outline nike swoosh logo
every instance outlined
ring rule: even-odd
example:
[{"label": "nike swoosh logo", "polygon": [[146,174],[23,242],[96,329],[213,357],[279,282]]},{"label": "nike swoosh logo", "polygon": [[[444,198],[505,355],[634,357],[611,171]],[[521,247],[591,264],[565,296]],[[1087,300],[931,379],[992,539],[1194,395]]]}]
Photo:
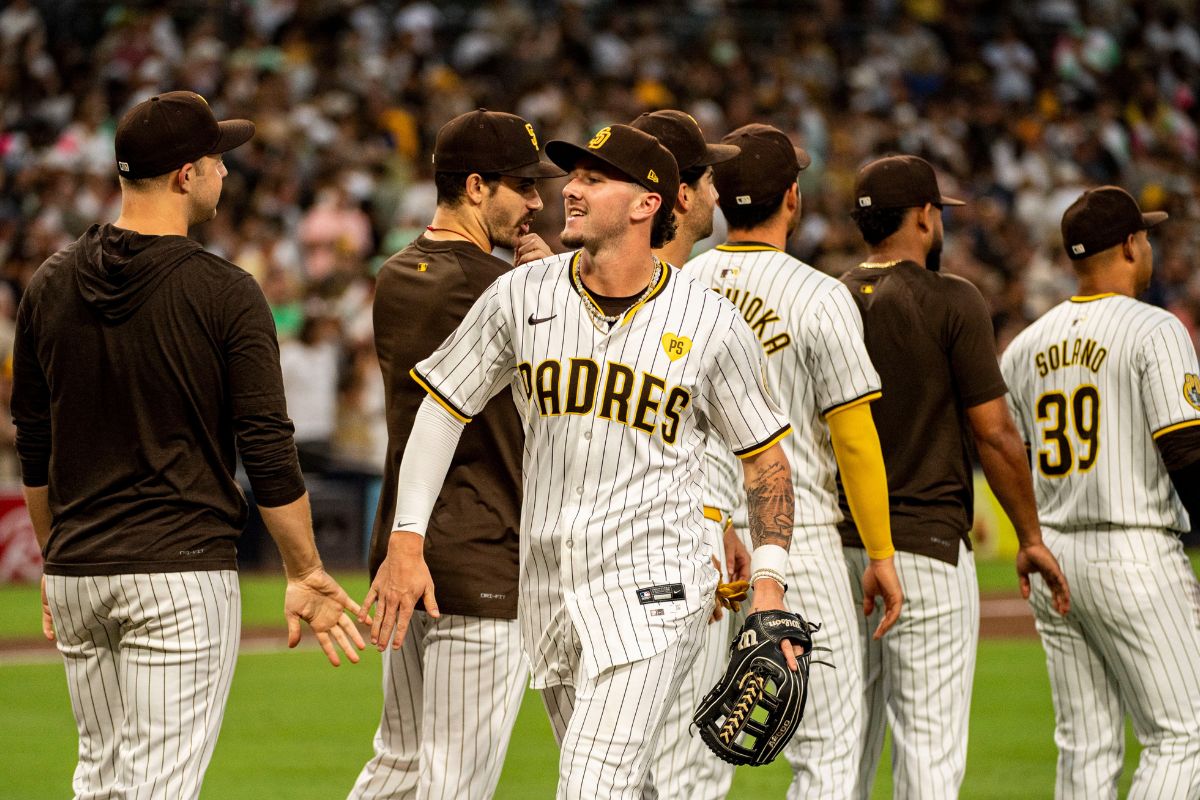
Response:
[{"label": "nike swoosh logo", "polygon": [[528,319],[528,324],[532,326],[537,325],[555,318],[558,315],[554,314],[546,317],[541,318],[537,318],[531,313]]}]

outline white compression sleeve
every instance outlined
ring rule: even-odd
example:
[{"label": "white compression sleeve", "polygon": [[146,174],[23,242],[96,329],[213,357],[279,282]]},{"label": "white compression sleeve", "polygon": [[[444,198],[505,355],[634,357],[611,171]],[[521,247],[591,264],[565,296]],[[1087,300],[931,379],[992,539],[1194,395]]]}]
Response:
[{"label": "white compression sleeve", "polygon": [[465,425],[427,395],[419,408],[403,455],[398,477],[396,500],[396,512],[392,529],[414,532],[425,535],[431,513],[441,489]]}]

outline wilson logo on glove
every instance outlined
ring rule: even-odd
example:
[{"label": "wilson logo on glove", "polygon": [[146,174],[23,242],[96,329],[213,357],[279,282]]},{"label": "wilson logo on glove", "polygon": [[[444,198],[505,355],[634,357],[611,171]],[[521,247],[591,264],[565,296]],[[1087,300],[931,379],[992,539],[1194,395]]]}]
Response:
[{"label": "wilson logo on glove", "polygon": [[[810,662],[814,651],[829,649],[812,645],[812,634],[819,630],[820,624],[807,622],[800,615],[784,611],[765,611],[750,615],[730,646],[731,660],[722,678],[703,700],[693,718],[702,740],[718,757],[732,764],[757,766],[770,763],[782,750],[801,722],[806,702]],[[799,669],[794,672],[789,668],[781,646],[784,640],[792,642]]]}]

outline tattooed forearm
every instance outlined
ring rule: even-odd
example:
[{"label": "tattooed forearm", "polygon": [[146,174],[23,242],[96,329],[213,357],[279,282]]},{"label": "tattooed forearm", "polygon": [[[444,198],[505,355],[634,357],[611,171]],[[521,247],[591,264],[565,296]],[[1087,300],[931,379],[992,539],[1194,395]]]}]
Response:
[{"label": "tattooed forearm", "polygon": [[788,549],[792,535],[795,501],[789,465],[782,452],[774,452],[778,448],[772,448],[754,459],[754,463],[745,463],[748,518],[752,547],[756,547],[766,544],[775,544]]}]

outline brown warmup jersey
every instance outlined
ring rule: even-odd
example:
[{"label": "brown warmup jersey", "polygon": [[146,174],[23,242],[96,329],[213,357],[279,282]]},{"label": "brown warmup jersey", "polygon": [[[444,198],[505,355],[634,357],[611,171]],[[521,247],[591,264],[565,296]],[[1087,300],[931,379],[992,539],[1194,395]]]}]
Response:
[{"label": "brown warmup jersey", "polygon": [[[966,416],[966,409],[1003,396],[1007,390],[998,366],[989,311],[977,288],[962,278],[930,271],[910,260],[887,267],[856,267],[841,277],[858,304],[863,317],[867,350],[881,378],[883,397],[872,404],[873,417],[878,430],[886,466],[893,542],[896,548],[957,564],[960,539],[970,547],[968,533],[973,521],[973,439]],[[844,545],[862,547],[843,494],[841,500],[846,521],[840,527]]]},{"label": "brown warmup jersey", "polygon": [[[511,395],[502,391],[466,427],[430,519],[425,542],[425,557],[435,585],[439,608],[443,613],[509,619],[517,617],[518,535],[520,512],[522,431]],[[454,331],[483,290],[512,266],[467,242],[430,240],[423,236],[385,262],[379,274],[373,311],[376,345],[386,388],[389,440],[380,501],[371,544],[369,561],[372,578],[384,559],[395,510],[397,476],[416,413],[426,393],[409,375],[410,370]]]}]

